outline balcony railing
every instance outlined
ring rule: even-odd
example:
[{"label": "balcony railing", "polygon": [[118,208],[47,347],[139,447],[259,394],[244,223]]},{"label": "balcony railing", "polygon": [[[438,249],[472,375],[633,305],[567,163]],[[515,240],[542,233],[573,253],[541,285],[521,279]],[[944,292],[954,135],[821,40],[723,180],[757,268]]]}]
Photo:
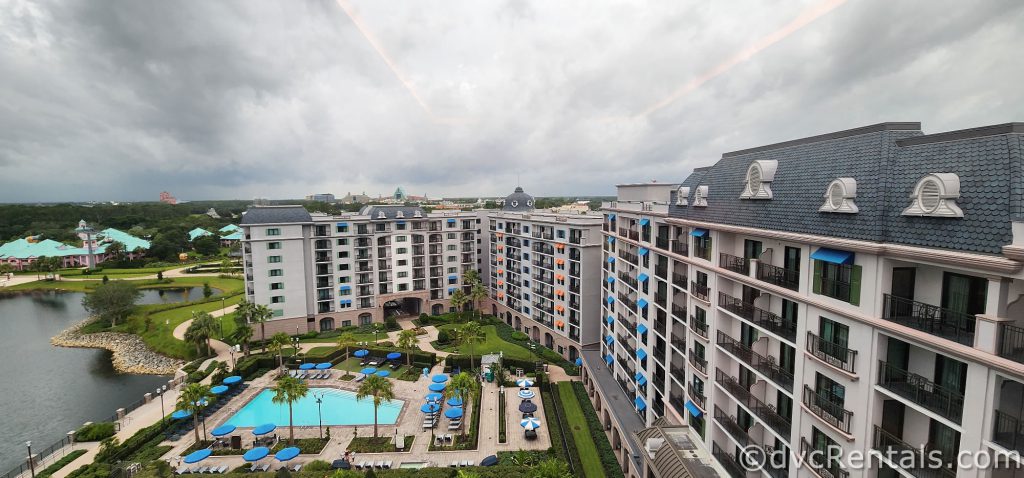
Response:
[{"label": "balcony railing", "polygon": [[1001,328],[999,354],[1000,356],[1020,363],[1024,363],[1024,328],[1019,327],[1008,324],[1003,324]]},{"label": "balcony railing", "polygon": [[834,451],[831,454],[829,450],[813,446],[806,438],[801,437],[800,448],[800,456],[805,457],[804,463],[822,478],[847,478],[850,473],[839,466],[838,462],[828,463],[828,457],[834,455]]},{"label": "balcony railing", "polygon": [[795,321],[790,320],[733,297],[723,292],[719,292],[719,306],[724,309],[749,321],[771,332],[781,336],[791,341],[795,341],[797,325]]},{"label": "balcony railing", "polygon": [[672,315],[676,318],[681,322],[685,323],[687,310],[685,306],[678,305],[674,302],[671,308]]},{"label": "balcony railing", "polygon": [[799,270],[794,270],[776,266],[767,263],[757,262],[756,275],[759,280],[792,290],[799,290]]},{"label": "balcony railing", "polygon": [[742,343],[736,340],[719,329],[717,332],[717,344],[756,370],[760,372],[778,385],[787,390],[792,391],[794,378],[793,374],[782,368],[776,361],[774,357],[766,357],[761,355]]},{"label": "balcony railing", "polygon": [[691,281],[690,294],[696,298],[709,303],[709,298],[710,288],[706,285],[697,283],[696,281]]},{"label": "balcony railing", "polygon": [[712,454],[732,478],[746,478],[746,472],[733,455],[721,449],[716,442],[713,442],[713,447]]},{"label": "balcony railing", "polygon": [[749,263],[748,259],[724,253],[720,253],[720,266],[728,270],[745,275],[749,274]]},{"label": "balcony railing", "polygon": [[681,351],[686,350],[686,340],[682,337],[678,336],[674,333],[670,335],[670,343]]},{"label": "balcony railing", "polygon": [[848,348],[835,343],[825,341],[815,334],[808,332],[806,345],[808,350],[813,356],[830,365],[852,374],[855,373],[855,366],[857,351]]},{"label": "balcony railing", "polygon": [[669,249],[674,253],[684,256],[688,256],[688,242],[684,240],[672,240],[669,245]]},{"label": "balcony railing", "polygon": [[685,290],[687,289],[687,276],[684,274],[679,274],[677,273],[672,275],[672,283],[677,286]]},{"label": "balcony railing", "polygon": [[727,415],[718,405],[714,405],[713,417],[728,433],[733,438],[743,446],[749,445],[750,438],[744,428],[738,424],[736,417]]},{"label": "balcony railing", "polygon": [[637,279],[624,272],[620,272],[618,275],[618,279],[623,282],[630,286],[630,287],[634,289],[638,289],[639,283]]},{"label": "balcony railing", "polygon": [[850,302],[851,298],[852,284],[841,280],[824,277],[820,278],[821,283],[820,294],[846,302]]},{"label": "balcony railing", "polygon": [[778,413],[774,406],[766,404],[751,394],[749,390],[741,385],[737,379],[726,374],[720,369],[716,369],[716,381],[732,395],[734,399],[743,404],[762,420],[768,426],[784,437],[789,437],[791,432],[791,421]]},{"label": "balcony railing", "polygon": [[698,335],[708,340],[708,325],[704,319],[699,319],[695,316],[690,316],[690,328]]},{"label": "balcony railing", "polygon": [[920,302],[884,294],[883,318],[917,330],[921,331],[966,345],[973,346],[976,319],[974,315],[959,312]]},{"label": "balcony railing", "polygon": [[656,276],[663,279],[668,277],[667,276],[667,266],[665,265],[656,265],[655,268],[655,276]]},{"label": "balcony railing", "polygon": [[630,310],[635,311],[637,305],[636,301],[630,298],[624,294],[620,293],[618,297],[619,302],[621,303]]},{"label": "balcony railing", "polygon": [[707,374],[707,362],[705,358],[699,357],[697,355],[693,349],[689,349],[687,354],[689,363],[694,367],[697,371],[706,376]]},{"label": "balcony railing", "polygon": [[711,247],[707,246],[695,245],[693,249],[693,257],[700,258],[711,262]]},{"label": "balcony railing", "polygon": [[820,394],[811,389],[811,388],[805,384],[803,394],[803,403],[814,414],[829,424],[845,433],[849,434],[851,429],[853,412],[845,409],[843,405],[837,402],[837,398],[828,396],[828,394]]},{"label": "balcony railing", "polygon": [[1024,425],[1019,418],[999,410],[995,410],[994,415],[994,421],[992,441],[1008,449],[1024,453]]},{"label": "balcony railing", "polygon": [[962,393],[939,385],[921,376],[896,367],[884,361],[880,361],[878,384],[887,389],[957,423],[961,422],[964,402],[964,397]]},{"label": "balcony railing", "polygon": [[[896,465],[900,466],[906,471],[918,478],[956,478],[955,464],[950,464],[948,458],[940,454],[938,458],[943,462],[945,466],[934,467],[930,456],[926,456],[926,450],[907,443],[876,425],[874,429],[872,448],[884,455],[893,456],[897,459]],[[902,466],[901,457],[912,457],[905,460],[910,467]]]},{"label": "balcony railing", "polygon": [[700,408],[703,410],[706,410],[706,396],[702,393],[694,388],[692,384],[686,387],[688,397]]}]

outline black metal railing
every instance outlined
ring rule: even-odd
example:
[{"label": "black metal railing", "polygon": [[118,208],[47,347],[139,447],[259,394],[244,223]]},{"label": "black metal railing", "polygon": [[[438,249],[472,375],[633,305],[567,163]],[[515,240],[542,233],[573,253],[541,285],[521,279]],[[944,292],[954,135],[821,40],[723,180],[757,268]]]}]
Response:
[{"label": "black metal railing", "polygon": [[848,282],[836,279],[821,277],[820,282],[821,286],[820,290],[820,294],[846,302],[850,302],[851,298],[852,285]]},{"label": "black metal railing", "polygon": [[699,319],[695,316],[690,316],[690,328],[699,336],[708,339],[708,325],[704,319]]},{"label": "black metal railing", "polygon": [[917,330],[921,331],[966,345],[973,346],[976,321],[975,315],[963,313],[917,301],[896,297],[889,294],[884,294],[883,318]]},{"label": "black metal railing", "polygon": [[795,321],[786,318],[765,310],[720,291],[718,305],[722,308],[751,322],[771,332],[781,336],[791,341],[795,341],[797,325]]},{"label": "black metal railing", "polygon": [[749,347],[733,338],[722,331],[718,329],[716,340],[717,344],[756,370],[760,372],[778,385],[787,390],[792,391],[794,378],[793,374],[789,372],[780,366],[773,357],[766,357],[754,351]]},{"label": "black metal railing", "polygon": [[709,302],[708,296],[709,298],[710,289],[706,284],[700,284],[695,281],[691,281],[690,294],[696,298],[706,302]]},{"label": "black metal railing", "polygon": [[800,276],[799,271],[776,266],[758,261],[756,269],[756,275],[759,280],[783,287],[788,289],[795,290],[799,290],[799,280]]},{"label": "black metal railing", "polygon": [[1024,453],[1024,424],[1019,418],[999,410],[995,410],[992,441],[1008,449]]},{"label": "black metal railing", "polygon": [[694,388],[692,384],[686,387],[688,396],[701,410],[706,410],[706,396],[702,393]]},{"label": "black metal railing", "polygon": [[[73,449],[73,444],[70,436],[66,436],[57,442],[43,449],[32,449],[35,460],[35,465],[37,473],[46,467],[45,461],[52,456],[58,454],[62,456]],[[0,476],[0,478],[16,478],[23,474],[29,473],[31,468],[27,459],[24,462],[14,467],[4,474]]]},{"label": "black metal railing", "polygon": [[718,446],[716,442],[713,442],[713,449],[712,453],[714,457],[722,466],[732,478],[746,478],[746,472],[733,455],[724,451]]},{"label": "black metal railing", "polygon": [[826,394],[819,394],[805,384],[803,394],[803,403],[810,411],[827,423],[847,434],[851,432],[852,419],[853,413],[845,409],[843,404],[839,402],[839,398]]},{"label": "black metal railing", "polygon": [[815,334],[808,332],[807,337],[806,346],[811,355],[824,362],[834,367],[850,373],[855,373],[855,364],[857,355],[857,351],[848,348],[835,343],[825,341]]},{"label": "black metal railing", "polygon": [[808,467],[812,469],[816,474],[822,478],[848,478],[849,472],[841,468],[837,461],[829,463],[828,457],[836,455],[828,450],[820,447],[815,447],[805,438],[801,437],[800,448],[800,453]]},{"label": "black metal railing", "polygon": [[736,401],[743,404],[762,420],[766,425],[774,430],[781,435],[786,437],[790,436],[791,428],[791,421],[778,413],[775,407],[764,403],[756,397],[734,377],[727,375],[720,369],[716,368],[716,381],[731,394]]},{"label": "black metal railing", "polygon": [[730,271],[746,275],[749,274],[749,263],[748,259],[725,253],[720,253],[720,266]]},{"label": "black metal railing", "polygon": [[697,371],[706,376],[707,374],[707,361],[705,358],[697,356],[693,349],[689,349],[687,354],[689,363],[694,367]]},{"label": "black metal railing", "polygon": [[727,432],[731,436],[744,447],[749,444],[750,438],[745,429],[739,425],[736,417],[726,414],[718,405],[714,405],[713,416],[715,421],[719,423]]},{"label": "black metal railing", "polygon": [[688,242],[685,240],[671,240],[669,244],[669,248],[671,252],[684,256],[688,256]]},{"label": "black metal railing", "polygon": [[686,274],[680,274],[676,273],[672,275],[672,283],[677,286],[685,290],[687,289],[687,284],[688,280]]},{"label": "black metal railing", "polygon": [[899,368],[884,361],[879,361],[880,365],[878,384],[887,389],[957,423],[961,421],[964,403],[964,397],[961,392],[944,387],[929,380],[924,377]]},{"label": "black metal railing", "polygon": [[1000,326],[999,356],[1021,363],[1024,363],[1024,328],[1018,327],[1007,323]]},{"label": "black metal railing", "polygon": [[926,455],[928,447],[918,447],[907,443],[876,425],[874,429],[872,448],[886,456],[894,457],[897,465],[914,476],[920,478],[956,478],[955,462],[951,464],[949,458],[954,458],[940,452],[937,457],[944,465],[936,467],[931,456]]},{"label": "black metal railing", "polygon": [[700,258],[711,262],[711,254],[712,248],[709,246],[695,245],[693,249],[693,257]]},{"label": "black metal railing", "polygon": [[655,273],[656,277],[663,278],[667,278],[667,266],[665,265],[656,265],[655,268]]}]

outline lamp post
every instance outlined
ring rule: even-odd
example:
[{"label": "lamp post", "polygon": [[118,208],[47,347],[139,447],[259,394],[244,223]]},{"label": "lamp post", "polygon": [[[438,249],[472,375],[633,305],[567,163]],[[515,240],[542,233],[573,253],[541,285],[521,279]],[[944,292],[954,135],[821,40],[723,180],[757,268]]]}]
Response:
[{"label": "lamp post", "polygon": [[31,446],[31,441],[26,441],[26,445],[28,450],[28,461],[31,472],[31,478],[35,478],[34,462],[33,460]]},{"label": "lamp post", "polygon": [[315,397],[318,408],[319,433],[319,436],[322,441],[323,437],[322,420],[321,406],[324,395],[323,391],[318,393],[314,393],[313,396]]},{"label": "lamp post", "polygon": [[[296,334],[296,336],[292,338],[293,347],[294,351],[293,354],[296,356],[300,355],[299,354],[299,340],[300,340]],[[296,327],[296,331],[298,331],[298,327]],[[304,357],[302,360],[303,364],[304,362]]]},{"label": "lamp post", "polygon": [[164,425],[166,417],[164,405],[164,399],[163,395],[167,388],[165,384],[164,386],[158,387],[155,392],[160,398],[161,408],[161,425]]}]

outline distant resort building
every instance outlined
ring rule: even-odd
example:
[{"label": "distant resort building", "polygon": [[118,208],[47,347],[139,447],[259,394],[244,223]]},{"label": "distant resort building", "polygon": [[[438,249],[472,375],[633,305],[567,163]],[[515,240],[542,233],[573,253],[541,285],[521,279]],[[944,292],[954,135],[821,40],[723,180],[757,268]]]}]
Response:
[{"label": "distant resort building", "polygon": [[[17,270],[24,270],[41,257],[62,257],[62,267],[68,268],[87,266],[91,248],[95,263],[101,263],[113,255],[107,253],[110,243],[117,242],[123,244],[126,256],[132,260],[142,257],[150,246],[150,242],[117,229],[109,228],[90,235],[81,232],[79,236],[82,240],[81,246],[73,246],[49,239],[41,239],[37,236],[31,236],[0,245],[0,263],[8,264]],[[86,221],[80,221],[79,230],[87,229]]]},{"label": "distant resort building", "polygon": [[177,204],[177,199],[167,191],[162,191],[159,196],[159,201],[163,203],[173,205]]},{"label": "distant resort building", "polygon": [[337,202],[341,204],[365,204],[370,202],[372,198],[364,193],[354,195],[349,192]]},{"label": "distant resort building", "polygon": [[306,201],[331,203],[335,202],[335,195],[328,193],[320,193],[316,194],[308,195],[305,197]]},{"label": "distant resort building", "polygon": [[214,234],[204,229],[200,228],[196,228],[188,232],[190,242],[194,242],[198,238],[206,236],[211,236]]},{"label": "distant resort building", "polygon": [[234,224],[230,224],[223,227],[218,230],[220,237],[221,244],[224,246],[229,246],[242,240],[244,236],[240,227]]}]

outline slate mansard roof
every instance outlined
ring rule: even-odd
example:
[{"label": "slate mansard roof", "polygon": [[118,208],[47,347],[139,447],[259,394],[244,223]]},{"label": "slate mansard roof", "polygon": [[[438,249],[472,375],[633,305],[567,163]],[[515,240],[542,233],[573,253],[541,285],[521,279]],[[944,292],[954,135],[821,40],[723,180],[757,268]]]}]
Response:
[{"label": "slate mansard roof", "polygon": [[[1024,219],[1024,123],[1014,123],[929,135],[922,134],[919,123],[885,123],[724,154],[721,160],[709,167],[696,169],[681,185],[689,188],[689,206],[676,206],[673,196],[669,214],[673,217],[772,230],[983,253],[1001,253],[1001,247],[1012,242],[1011,222]],[[902,212],[911,202],[911,195],[918,180],[931,173],[954,173],[960,179],[960,197],[955,202],[963,210],[963,218],[948,218],[903,216]],[[770,185],[774,198],[767,200],[740,199],[748,168],[754,160],[776,160],[777,169]],[[860,210],[854,214],[820,212],[826,190],[832,181],[842,177],[855,178],[857,188],[855,202]],[[707,207],[694,207],[692,199],[697,186],[708,185]]]},{"label": "slate mansard roof", "polygon": [[[423,218],[427,217],[426,212],[420,207],[406,206],[372,205],[370,206],[364,206],[359,213],[362,216],[368,216],[372,220],[376,220],[387,219],[391,220],[398,219],[415,219],[417,213]],[[384,218],[379,217],[382,211],[384,214]],[[401,211],[401,217],[398,216]]]},{"label": "slate mansard roof", "polygon": [[240,224],[245,225],[272,224],[301,223],[307,223],[312,222],[312,217],[304,207],[300,206],[261,206],[259,207],[250,207],[247,211],[243,213]]}]

